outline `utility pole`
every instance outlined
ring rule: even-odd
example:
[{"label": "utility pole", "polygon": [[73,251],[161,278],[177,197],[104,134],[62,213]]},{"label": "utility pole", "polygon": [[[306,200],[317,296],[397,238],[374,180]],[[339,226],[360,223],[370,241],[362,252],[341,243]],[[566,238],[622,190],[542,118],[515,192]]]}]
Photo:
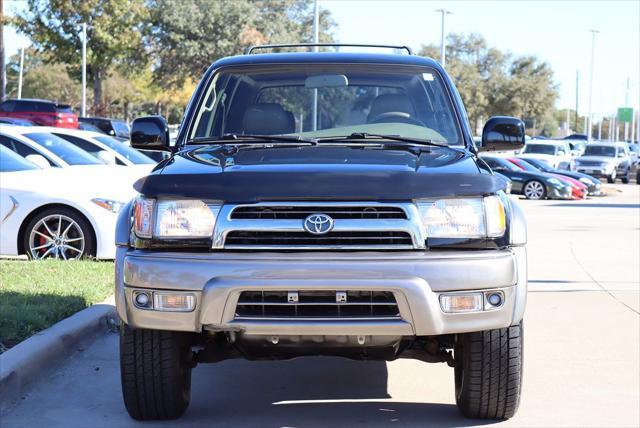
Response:
[{"label": "utility pole", "polygon": [[[313,43],[318,45],[319,41],[319,17],[318,0],[314,0],[314,8],[313,31]],[[318,122],[318,89],[314,87],[313,94],[313,100],[312,123],[312,130],[315,131],[317,130]],[[318,46],[314,46],[314,52],[318,52]]]},{"label": "utility pole", "polygon": [[20,53],[19,73],[17,98],[20,99],[22,98],[22,86],[23,80],[24,58],[24,47],[22,47]]},{"label": "utility pole", "polygon": [[612,115],[609,119],[609,124],[608,139],[609,141],[613,141],[612,137],[613,133],[613,128],[614,116]]},{"label": "utility pole", "polygon": [[602,127],[603,119],[605,118],[600,118],[598,125],[598,140],[602,140]]},{"label": "utility pole", "polygon": [[590,73],[589,91],[588,114],[588,131],[587,129],[588,142],[591,142],[592,114],[593,85],[594,65],[595,43],[595,38],[599,31],[594,29],[589,30],[592,34],[591,56]]},{"label": "utility pole", "polygon": [[0,101],[4,101],[6,97],[6,79],[5,60],[4,37],[3,33],[4,23],[3,0],[0,0],[0,18],[2,21],[0,24],[0,88],[1,86],[0,93]]},{"label": "utility pole", "polygon": [[576,86],[575,97],[576,95],[575,104],[575,132],[579,131],[578,130],[578,125],[579,117],[578,113],[579,93],[579,70],[576,70]]},{"label": "utility pole", "polygon": [[87,28],[86,23],[83,23],[82,26],[82,89],[81,112],[81,116],[86,118],[86,56]]},{"label": "utility pole", "polygon": [[438,9],[435,11],[441,13],[441,55],[440,62],[443,68],[445,67],[446,58],[445,47],[445,16],[453,13],[447,10],[443,8],[444,9]]},{"label": "utility pole", "polygon": [[[627,77],[626,84],[625,98],[625,102],[624,107],[629,107],[629,87],[630,79],[631,78]],[[624,140],[626,141],[628,140],[629,130],[629,123],[625,121],[624,126]]]}]

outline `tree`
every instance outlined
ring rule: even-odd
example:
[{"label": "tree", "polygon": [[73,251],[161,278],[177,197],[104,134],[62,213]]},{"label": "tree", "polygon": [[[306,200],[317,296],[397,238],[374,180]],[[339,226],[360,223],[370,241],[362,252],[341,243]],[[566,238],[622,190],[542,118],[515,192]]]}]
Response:
[{"label": "tree", "polygon": [[[64,64],[48,64],[44,61],[43,56],[31,48],[25,50],[23,70],[22,98],[43,98],[67,104],[76,105],[80,100],[80,86],[68,74]],[[17,97],[18,91],[18,80],[20,55],[16,54],[9,59],[6,70],[7,78],[7,97]]]},{"label": "tree", "polygon": [[[154,69],[155,80],[161,87],[178,87],[188,80],[197,81],[212,62],[220,57],[239,54],[248,46],[256,44],[311,41],[312,3],[306,0],[151,0],[151,24],[148,35],[149,44],[152,56],[157,59],[157,65]],[[320,18],[321,40],[331,40],[330,30],[335,26],[327,11],[322,11]]]},{"label": "tree", "polygon": [[[553,81],[553,73],[549,65],[532,56],[516,57],[489,46],[484,38],[477,34],[463,35],[450,33],[447,37],[446,53],[447,57],[447,71],[456,84],[464,103],[473,129],[477,128],[480,119],[495,115],[513,115],[536,122],[536,128],[541,129],[538,125],[543,123],[547,132],[557,124],[553,117],[553,106],[557,97],[557,87]],[[436,58],[439,56],[439,47],[432,45],[422,47],[420,54]]]},{"label": "tree", "polygon": [[125,72],[134,70],[133,66],[146,62],[142,36],[148,11],[145,5],[145,0],[49,0],[45,2],[38,0],[28,0],[28,9],[13,20],[20,31],[30,37],[34,47],[40,52],[52,53],[44,58],[47,63],[65,63],[72,76],[79,80],[81,70],[81,25],[86,22],[88,35],[87,52],[87,69],[88,79],[93,82],[93,104],[96,112],[103,108],[103,83],[112,69],[118,67]]}]

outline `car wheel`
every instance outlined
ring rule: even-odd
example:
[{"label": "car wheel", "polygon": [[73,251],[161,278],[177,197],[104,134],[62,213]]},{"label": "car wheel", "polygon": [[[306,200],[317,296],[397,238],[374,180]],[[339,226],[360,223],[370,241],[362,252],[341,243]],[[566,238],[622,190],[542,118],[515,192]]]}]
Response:
[{"label": "car wheel", "polygon": [[189,333],[156,330],[134,329],[123,323],[121,328],[120,343],[120,361],[122,390],[125,406],[130,416],[137,420],[165,420],[179,418],[188,407],[190,400],[192,361],[192,355],[189,339]]},{"label": "car wheel", "polygon": [[611,174],[612,175],[607,176],[607,182],[610,183],[615,183],[617,177],[617,173],[615,168]]},{"label": "car wheel", "polygon": [[88,256],[96,256],[96,246],[92,232],[92,227],[86,219],[74,210],[62,207],[57,207],[44,210],[33,217],[24,228],[22,240],[23,247],[29,258],[38,260],[48,258],[54,258],[67,260],[78,259]]},{"label": "car wheel", "polygon": [[546,196],[546,189],[543,183],[537,180],[532,180],[525,184],[523,188],[523,193],[527,199],[531,199],[535,200],[544,199]]},{"label": "car wheel", "polygon": [[626,173],[625,174],[621,179],[621,180],[623,184],[628,184],[630,181],[630,169],[627,169]]},{"label": "car wheel", "polygon": [[506,328],[461,334],[457,336],[454,352],[455,362],[455,383],[456,403],[462,414],[470,418],[493,419],[507,419],[513,417],[519,406],[522,382],[523,350],[523,330],[522,323]]}]

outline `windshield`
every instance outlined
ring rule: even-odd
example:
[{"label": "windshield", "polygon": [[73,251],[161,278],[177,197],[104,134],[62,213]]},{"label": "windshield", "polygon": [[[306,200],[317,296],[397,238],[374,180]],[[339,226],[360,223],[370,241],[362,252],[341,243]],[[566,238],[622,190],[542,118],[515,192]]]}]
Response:
[{"label": "windshield", "polygon": [[523,170],[511,162],[501,158],[482,157],[489,166],[491,168],[495,170],[504,170],[516,172],[522,171]]},{"label": "windshield", "polygon": [[464,144],[450,98],[438,73],[430,68],[411,66],[326,64],[293,64],[223,69],[216,74],[196,112],[194,124],[189,133],[189,138],[216,138],[225,134],[298,135],[303,138],[348,136],[354,133],[392,134],[396,136],[429,139],[452,145]]},{"label": "windshield", "polygon": [[530,159],[526,159],[522,161],[534,167],[538,170],[540,170],[544,172],[553,172],[554,170],[545,162],[540,160]]},{"label": "windshield", "polygon": [[71,143],[55,135],[47,133],[28,133],[25,136],[59,157],[65,162],[70,165],[103,165],[104,163],[87,152],[77,147]]},{"label": "windshield", "polygon": [[615,157],[616,153],[615,147],[608,146],[588,145],[585,150],[584,155],[587,156],[598,156],[611,157]]},{"label": "windshield", "polygon": [[147,156],[128,146],[127,146],[120,141],[112,137],[106,136],[95,136],[94,139],[106,145],[130,161],[135,164],[153,164],[158,163]]},{"label": "windshield", "polygon": [[112,126],[117,136],[123,137],[127,137],[128,138],[130,131],[129,125],[124,122],[120,121],[112,121]]},{"label": "windshield", "polygon": [[629,144],[628,146],[630,151],[634,153],[639,153],[640,151],[640,149],[638,145],[636,144]]},{"label": "windshield", "polygon": [[4,146],[0,145],[0,172],[8,172],[28,170],[35,170],[39,169],[37,166],[19,155],[13,151],[9,149]]},{"label": "windshield", "polygon": [[543,144],[527,144],[521,153],[533,154],[556,155],[557,146],[553,145]]}]

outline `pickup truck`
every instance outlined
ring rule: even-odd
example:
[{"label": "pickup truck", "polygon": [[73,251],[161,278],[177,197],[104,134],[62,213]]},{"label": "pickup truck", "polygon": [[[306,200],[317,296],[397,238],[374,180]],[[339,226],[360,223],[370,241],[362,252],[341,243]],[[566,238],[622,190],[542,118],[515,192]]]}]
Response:
[{"label": "pickup truck", "polygon": [[456,402],[463,414],[472,418],[504,419],[512,417],[519,406],[522,377],[523,319],[527,294],[526,224],[522,211],[504,192],[507,183],[478,158],[478,151],[519,150],[524,144],[524,123],[515,117],[492,117],[485,124],[480,147],[475,146],[461,97],[444,69],[436,61],[396,50],[392,53],[286,52],[290,45],[254,47],[246,54],[216,60],[204,74],[186,109],[175,146],[170,146],[167,122],[159,116],[137,118],[132,124],[131,143],[135,149],[170,151],[170,156],[134,185],[139,195],[120,214],[116,234],[116,305],[122,324],[120,339],[121,380],[125,407],[134,420],[177,419],[189,407],[191,372],[196,365],[240,357],[251,360],[279,360],[318,355],[388,361],[404,357],[453,367]]}]

